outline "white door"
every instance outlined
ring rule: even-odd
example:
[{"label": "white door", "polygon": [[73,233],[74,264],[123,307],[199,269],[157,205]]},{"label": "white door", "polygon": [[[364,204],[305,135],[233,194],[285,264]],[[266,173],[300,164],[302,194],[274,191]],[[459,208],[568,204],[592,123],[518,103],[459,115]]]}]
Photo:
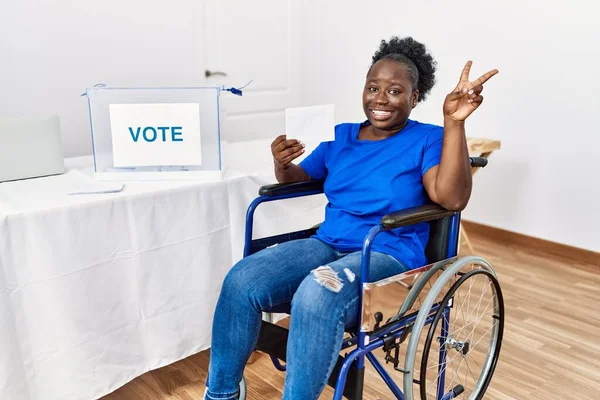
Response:
[{"label": "white door", "polygon": [[226,92],[222,97],[223,116],[222,139],[226,141],[273,138],[284,132],[285,124],[284,109],[300,105],[301,54],[300,37],[302,27],[301,20],[301,2],[290,0],[268,0],[250,1],[228,0],[205,0],[205,53],[203,64],[207,72],[206,83],[210,85],[223,85],[240,87],[252,81],[243,91],[242,98]]}]

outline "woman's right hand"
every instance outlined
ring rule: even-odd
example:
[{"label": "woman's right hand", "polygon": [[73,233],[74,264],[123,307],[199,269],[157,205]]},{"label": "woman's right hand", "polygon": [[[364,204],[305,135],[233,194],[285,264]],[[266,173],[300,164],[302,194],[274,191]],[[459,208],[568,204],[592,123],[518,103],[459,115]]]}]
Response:
[{"label": "woman's right hand", "polygon": [[292,161],[304,153],[305,149],[305,145],[296,139],[287,139],[285,134],[277,137],[271,144],[271,149],[275,164],[278,169],[283,170],[287,169]]}]

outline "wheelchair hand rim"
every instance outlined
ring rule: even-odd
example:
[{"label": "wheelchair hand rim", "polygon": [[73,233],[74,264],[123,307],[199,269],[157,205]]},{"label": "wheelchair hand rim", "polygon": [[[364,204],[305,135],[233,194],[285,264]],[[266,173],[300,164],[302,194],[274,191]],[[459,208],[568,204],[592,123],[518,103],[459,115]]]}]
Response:
[{"label": "wheelchair hand rim", "polygon": [[[493,286],[495,299],[493,310],[497,320],[491,332],[491,340],[488,349],[488,353],[485,360],[485,364],[481,367],[481,372],[470,397],[468,398],[476,400],[482,399],[484,394],[488,387],[495,369],[499,357],[503,335],[504,321],[504,308],[503,299],[499,283],[496,277],[487,270],[479,269],[467,272],[456,281],[449,290],[440,304],[444,305],[448,303],[460,286],[466,281],[476,275],[484,275],[489,279]],[[444,313],[445,307],[440,306],[437,311],[435,316],[430,325],[426,341],[424,346],[423,355],[420,368],[420,392],[422,400],[427,399],[426,377],[427,365],[424,368],[423,363],[427,364],[428,357],[437,324]]]},{"label": "wheelchair hand rim", "polygon": [[439,277],[430,290],[430,292],[422,303],[421,308],[413,326],[409,340],[406,353],[404,369],[404,388],[405,400],[414,400],[413,387],[413,382],[415,359],[421,333],[429,316],[431,308],[436,303],[440,293],[451,279],[465,266],[470,265],[475,265],[482,269],[486,270],[497,279],[496,273],[487,261],[479,257],[471,256],[464,257],[456,261],[447,267],[446,271]]}]

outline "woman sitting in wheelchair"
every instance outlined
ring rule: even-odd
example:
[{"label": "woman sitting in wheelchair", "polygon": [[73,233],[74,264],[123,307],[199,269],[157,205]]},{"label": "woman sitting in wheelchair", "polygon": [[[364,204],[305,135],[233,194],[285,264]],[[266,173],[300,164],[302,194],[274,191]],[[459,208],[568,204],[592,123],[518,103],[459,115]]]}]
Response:
[{"label": "woman sitting in wheelchair", "polygon": [[[306,400],[318,399],[337,361],[345,329],[356,325],[358,312],[359,279],[363,241],[370,229],[387,213],[434,202],[449,210],[462,210],[467,204],[471,191],[471,171],[465,134],[465,121],[482,103],[483,84],[499,71],[493,69],[474,81],[469,80],[471,61],[466,63],[456,88],[446,96],[443,106],[444,127],[409,119],[411,112],[428,94],[434,85],[435,61],[422,44],[410,38],[393,37],[388,41],[382,41],[367,72],[362,101],[367,120],[361,123],[344,123],[336,126],[335,141],[323,142],[298,165],[292,162],[304,152],[304,145],[297,140],[281,135],[271,143],[276,177],[280,184],[314,179],[324,181],[324,192],[328,200],[324,221],[314,237],[286,242],[263,250],[244,258],[233,267],[225,279],[215,313],[206,399],[236,399],[245,365],[255,347],[260,328],[262,311],[291,301],[291,315],[287,353],[287,369],[282,399]],[[372,244],[370,281],[380,280],[426,264],[425,249],[429,233],[429,224],[420,223],[406,227],[382,232]]]}]

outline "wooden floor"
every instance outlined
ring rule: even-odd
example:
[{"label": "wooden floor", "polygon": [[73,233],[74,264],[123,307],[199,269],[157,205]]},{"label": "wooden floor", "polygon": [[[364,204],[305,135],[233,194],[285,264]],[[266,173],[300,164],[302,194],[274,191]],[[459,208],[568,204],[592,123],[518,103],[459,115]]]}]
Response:
[{"label": "wooden floor", "polygon": [[[600,266],[528,251],[527,247],[512,247],[496,244],[489,238],[471,235],[471,240],[477,254],[489,261],[497,270],[504,295],[506,311],[505,331],[501,357],[495,374],[485,398],[491,400],[528,399],[537,400],[556,399],[569,400],[600,399]],[[209,355],[206,351],[158,370],[149,372],[103,398],[103,400],[165,399],[176,400],[201,400],[204,389]],[[274,369],[265,355],[261,355],[255,362],[247,367],[245,375],[248,383],[248,400],[263,400],[280,399],[284,375]],[[368,370],[364,399],[393,399],[387,389],[372,370]],[[320,399],[332,399],[332,390],[328,387]]]}]

